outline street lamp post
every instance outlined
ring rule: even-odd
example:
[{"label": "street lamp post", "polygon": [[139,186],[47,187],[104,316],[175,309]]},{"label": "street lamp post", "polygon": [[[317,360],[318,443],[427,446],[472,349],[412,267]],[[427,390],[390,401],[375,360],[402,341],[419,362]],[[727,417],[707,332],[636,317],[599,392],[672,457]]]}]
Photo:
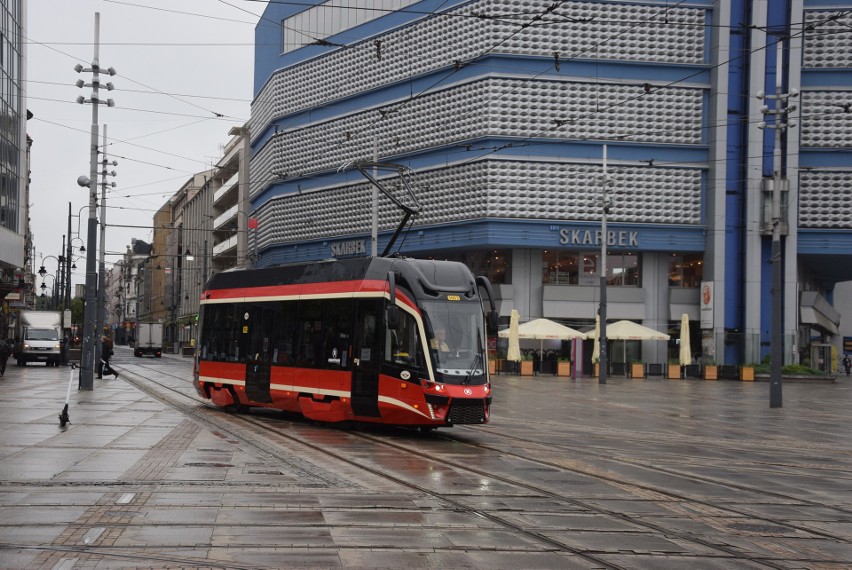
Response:
[{"label": "street lamp post", "polygon": [[[64,284],[65,287],[63,291],[64,299],[64,306],[70,309],[71,305],[71,270],[77,268],[73,261],[73,242],[78,239],[81,243],[79,250],[81,254],[87,252],[80,236],[79,222],[82,210],[89,206],[84,206],[80,208],[76,216],[72,216],[72,206],[69,201],[68,226],[68,233],[69,239],[67,245],[66,257],[73,263],[67,263],[65,268],[66,274],[66,278]],[[78,226],[76,236],[72,238],[71,223],[71,217],[78,217]]]},{"label": "street lamp post", "polygon": [[[92,244],[97,244],[97,220],[96,216],[97,200],[98,132],[98,108],[102,103],[112,107],[114,103],[111,98],[104,101],[99,100],[100,76],[101,68],[99,62],[99,28],[100,14],[95,12],[94,49],[94,57],[90,68],[85,68],[78,64],[74,69],[79,73],[84,71],[92,73],[92,81],[88,84],[78,79],[77,87],[92,87],[92,93],[89,101],[80,95],[76,101],[81,104],[88,102],[92,105],[92,117],[90,151],[90,177],[80,176],[77,181],[80,186],[89,188],[89,212],[87,238],[89,245],[86,264],[85,297],[83,332],[83,342],[79,383],[79,390],[93,390],[95,342],[97,311],[96,289],[97,285],[96,262],[96,249]],[[116,74],[115,70],[110,67],[105,71],[111,76]],[[108,91],[113,89],[112,83],[104,85]]]}]

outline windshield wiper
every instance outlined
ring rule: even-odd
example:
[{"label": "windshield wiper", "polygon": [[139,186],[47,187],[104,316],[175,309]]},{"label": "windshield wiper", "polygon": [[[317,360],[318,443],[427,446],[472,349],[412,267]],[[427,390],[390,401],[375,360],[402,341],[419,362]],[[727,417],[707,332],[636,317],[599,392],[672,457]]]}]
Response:
[{"label": "windshield wiper", "polygon": [[469,372],[464,379],[462,383],[464,385],[470,384],[470,380],[477,369],[477,366],[481,363],[482,359],[482,352],[477,351],[472,364]]}]

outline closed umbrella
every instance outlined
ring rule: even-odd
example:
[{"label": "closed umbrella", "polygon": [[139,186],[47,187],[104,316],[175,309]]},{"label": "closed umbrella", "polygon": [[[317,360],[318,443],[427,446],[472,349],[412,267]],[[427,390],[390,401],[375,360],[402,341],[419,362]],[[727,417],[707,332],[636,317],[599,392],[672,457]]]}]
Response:
[{"label": "closed umbrella", "polygon": [[688,314],[684,313],[681,318],[679,361],[681,365],[691,365],[692,359],[690,340],[689,319]]},{"label": "closed umbrella", "polygon": [[600,316],[596,314],[595,321],[595,327],[594,331],[590,331],[594,340],[592,358],[592,362],[595,363],[599,361],[600,355]]},{"label": "closed umbrella", "polygon": [[519,328],[519,315],[518,311],[513,309],[510,316],[510,324],[508,332],[509,343],[508,341],[507,360],[515,362],[519,362],[521,359],[518,328]]}]

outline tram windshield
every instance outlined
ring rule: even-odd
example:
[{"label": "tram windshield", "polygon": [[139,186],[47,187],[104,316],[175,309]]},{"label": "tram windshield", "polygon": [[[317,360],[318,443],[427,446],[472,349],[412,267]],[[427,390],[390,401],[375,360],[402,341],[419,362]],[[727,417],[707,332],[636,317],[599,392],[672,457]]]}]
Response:
[{"label": "tram windshield", "polygon": [[423,301],[421,305],[426,317],[426,325],[429,347],[437,372],[443,375],[443,381],[451,381],[456,376],[460,382],[470,381],[473,376],[484,376],[485,358],[484,352],[485,340],[482,309],[478,302],[445,302]]}]

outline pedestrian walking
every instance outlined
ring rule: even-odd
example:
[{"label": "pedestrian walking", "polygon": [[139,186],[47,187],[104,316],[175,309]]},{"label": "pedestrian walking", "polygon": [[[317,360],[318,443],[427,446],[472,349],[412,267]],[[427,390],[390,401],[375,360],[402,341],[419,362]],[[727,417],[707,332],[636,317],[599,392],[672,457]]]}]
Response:
[{"label": "pedestrian walking", "polygon": [[12,352],[12,347],[7,339],[0,339],[0,376],[4,376],[7,362]]},{"label": "pedestrian walking", "polygon": [[102,367],[102,375],[109,374],[113,374],[117,380],[120,375],[109,366],[109,361],[113,354],[113,343],[111,338],[107,336],[102,336],[102,343],[101,355]]},{"label": "pedestrian walking", "polygon": [[849,377],[850,375],[850,371],[852,371],[852,360],[849,355],[845,355],[842,361],[843,366],[845,370],[846,376]]}]

